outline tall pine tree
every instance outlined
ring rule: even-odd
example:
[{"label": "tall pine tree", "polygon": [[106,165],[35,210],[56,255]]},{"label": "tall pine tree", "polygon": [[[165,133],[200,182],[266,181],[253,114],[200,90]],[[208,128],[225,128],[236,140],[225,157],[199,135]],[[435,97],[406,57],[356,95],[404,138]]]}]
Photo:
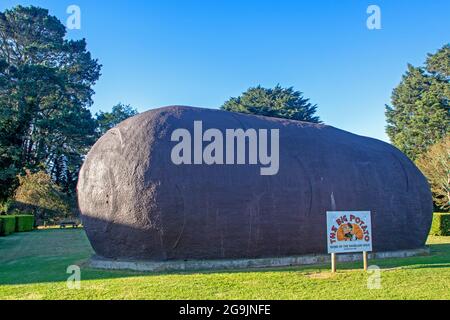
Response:
[{"label": "tall pine tree", "polygon": [[0,186],[0,200],[10,195],[15,183],[17,175],[28,169],[34,172],[44,168],[62,188],[66,192],[74,190],[78,173],[83,157],[96,138],[96,123],[88,108],[92,104],[93,86],[100,76],[100,66],[87,50],[85,40],[74,41],[65,39],[66,31],[65,26],[55,17],[49,15],[48,10],[31,6],[27,7],[18,6],[0,13]]},{"label": "tall pine tree", "polygon": [[401,82],[392,92],[392,106],[386,106],[387,127],[386,131],[393,144],[413,160],[423,153],[431,146],[449,134],[450,124],[450,47],[447,43],[436,54],[429,54],[424,67],[415,67],[408,64],[408,69]]}]

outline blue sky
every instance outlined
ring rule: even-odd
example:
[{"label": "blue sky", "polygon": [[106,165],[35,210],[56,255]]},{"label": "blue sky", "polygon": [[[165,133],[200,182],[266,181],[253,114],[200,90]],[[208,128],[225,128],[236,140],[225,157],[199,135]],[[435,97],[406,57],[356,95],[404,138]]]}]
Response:
[{"label": "blue sky", "polygon": [[[450,40],[450,0],[392,0],[388,1],[342,0],[305,1],[205,0],[154,1],[144,0],[113,1],[71,0],[21,1],[1,0],[0,11],[18,4],[27,5],[31,4],[47,8],[65,23],[68,16],[66,10],[69,5],[78,5],[81,10],[81,30],[69,30],[68,37],[76,39],[86,37],[89,51],[103,64],[102,75],[95,88],[93,111],[108,110],[118,102],[130,104],[142,112],[156,107],[177,104],[217,108],[230,97],[238,95],[249,87],[260,84],[269,87],[276,85],[293,86],[318,105],[318,114],[325,123],[362,135],[388,140],[385,131],[384,104],[389,103],[392,90],[399,82],[408,62],[419,66],[425,59],[426,53],[435,51]],[[370,30],[366,27],[367,7],[373,3],[381,8],[382,30]]]}]

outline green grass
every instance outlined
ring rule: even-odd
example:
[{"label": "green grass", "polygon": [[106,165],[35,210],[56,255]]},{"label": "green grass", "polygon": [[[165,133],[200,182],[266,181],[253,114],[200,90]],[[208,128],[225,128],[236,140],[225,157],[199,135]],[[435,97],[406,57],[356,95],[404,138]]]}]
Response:
[{"label": "green grass", "polygon": [[[93,252],[83,230],[44,230],[15,234],[0,239],[0,299],[450,299],[450,237],[430,237],[431,255],[401,259],[374,260],[369,263],[381,267],[381,289],[367,289],[367,280],[370,275],[360,270],[360,263],[338,264],[339,270],[337,274],[330,274],[327,266],[315,266],[249,270],[181,273],[149,274],[126,271],[109,271],[97,270],[84,266],[87,260]],[[68,265],[80,264],[82,281],[80,290],[69,290],[66,285]]]}]

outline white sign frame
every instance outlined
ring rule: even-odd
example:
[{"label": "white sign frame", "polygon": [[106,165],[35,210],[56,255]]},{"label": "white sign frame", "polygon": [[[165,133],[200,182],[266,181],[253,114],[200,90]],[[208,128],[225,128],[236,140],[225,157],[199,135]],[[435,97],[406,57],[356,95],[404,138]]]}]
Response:
[{"label": "white sign frame", "polygon": [[328,253],[344,253],[367,252],[372,251],[372,236],[371,211],[327,211],[327,243]]}]

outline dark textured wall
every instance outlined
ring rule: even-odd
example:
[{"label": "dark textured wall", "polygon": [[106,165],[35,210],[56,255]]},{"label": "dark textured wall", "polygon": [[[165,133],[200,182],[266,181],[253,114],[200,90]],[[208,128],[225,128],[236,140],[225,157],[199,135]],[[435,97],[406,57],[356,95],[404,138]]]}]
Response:
[{"label": "dark textured wall", "polygon": [[[326,210],[372,210],[373,241],[374,251],[416,248],[424,245],[431,224],[432,202],[429,187],[424,177],[409,159],[394,147],[381,141],[352,134],[329,126],[188,107],[168,107],[147,112],[127,120],[111,130],[98,141],[88,155],[80,174],[78,188],[79,204],[87,234],[97,254],[107,258],[127,258],[157,260],[175,259],[272,257],[326,252]],[[170,141],[172,130],[185,128],[193,132],[193,122],[202,119],[204,128],[231,129],[263,128],[280,130],[280,172],[273,176],[261,176],[259,165],[173,165],[170,158],[171,150],[176,143]]]}]

